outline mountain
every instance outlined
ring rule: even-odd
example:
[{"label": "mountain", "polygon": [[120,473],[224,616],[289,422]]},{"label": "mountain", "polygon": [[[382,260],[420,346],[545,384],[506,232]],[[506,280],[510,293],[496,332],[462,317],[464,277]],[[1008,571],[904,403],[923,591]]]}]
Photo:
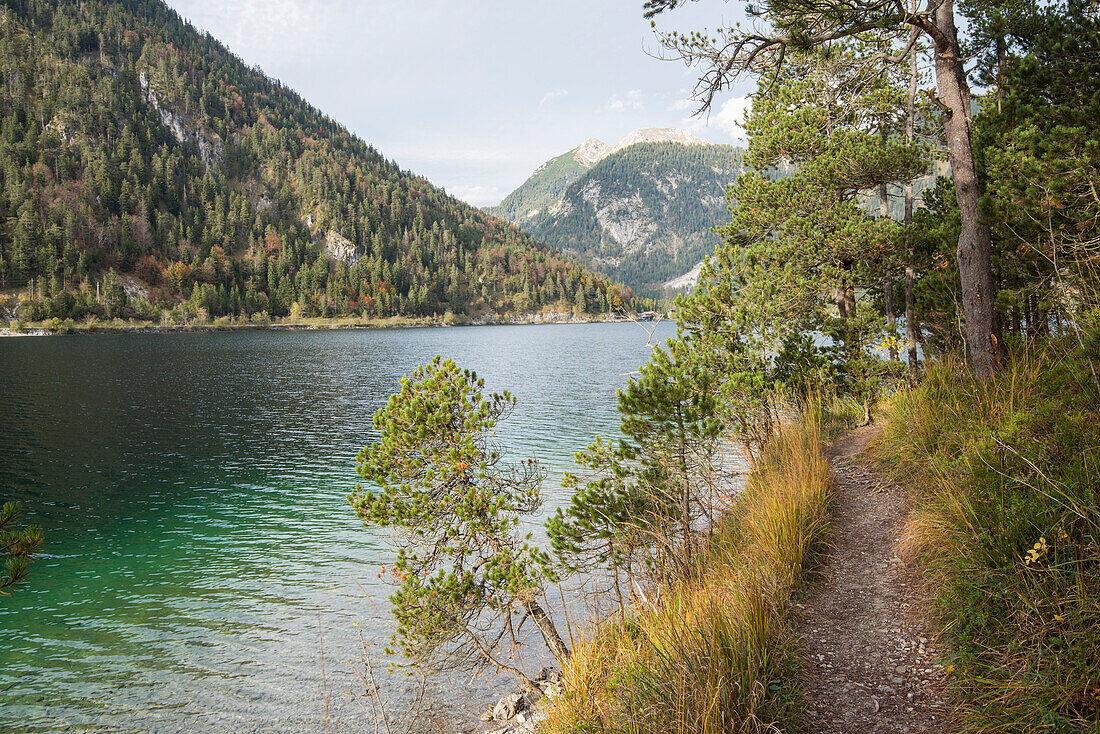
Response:
[{"label": "mountain", "polygon": [[600,140],[591,139],[573,150],[551,159],[542,165],[518,188],[510,194],[498,205],[488,210],[491,214],[519,225],[541,214],[550,206],[561,199],[567,188],[598,160],[609,147]]},{"label": "mountain", "polygon": [[631,133],[613,147],[594,139],[547,162],[491,212],[516,224],[555,249],[576,256],[586,264],[647,293],[660,293],[665,283],[688,274],[717,243],[711,228],[729,220],[724,191],[743,170],[741,149],[727,145],[717,145],[675,128],[647,128]]},{"label": "mountain", "polygon": [[26,294],[19,308],[21,318],[83,318],[90,315],[174,319],[221,315],[288,314],[293,306],[303,314],[363,313],[371,316],[521,312],[558,304],[599,312],[627,293],[516,228],[450,196],[421,177],[405,171],[284,86],[239,59],[208,34],[199,33],[159,0],[122,0],[73,3],[62,0],[6,0],[0,4],[0,108],[0,301]]}]

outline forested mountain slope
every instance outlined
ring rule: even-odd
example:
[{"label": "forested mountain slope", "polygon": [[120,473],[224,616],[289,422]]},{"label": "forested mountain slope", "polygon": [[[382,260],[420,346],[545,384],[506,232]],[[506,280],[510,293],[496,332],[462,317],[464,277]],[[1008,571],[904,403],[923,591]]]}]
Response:
[{"label": "forested mountain slope", "polygon": [[[741,150],[729,145],[715,145],[676,130],[662,130],[660,135],[646,135],[640,130],[607,152],[587,168],[574,161],[575,150],[548,162],[495,210],[556,249],[577,256],[590,265],[641,290],[654,292],[666,281],[690,271],[718,242],[709,229],[729,220],[724,191],[742,171]],[[569,173],[574,179],[565,187],[547,185],[547,175],[552,174],[556,185]]]},{"label": "forested mountain slope", "polygon": [[560,200],[569,186],[581,176],[611,148],[598,139],[590,139],[582,145],[550,160],[539,167],[521,186],[511,193],[498,205],[489,209],[492,214],[520,225],[543,212]]},{"label": "forested mountain slope", "polygon": [[151,318],[172,308],[172,315],[288,313],[295,302],[304,314],[362,313],[375,315],[528,311],[561,301],[599,312],[620,294],[619,289],[539,244],[515,227],[467,205],[399,167],[291,91],[233,55],[210,35],[199,33],[159,0],[71,3],[58,0],[3,0],[0,4],[0,109],[0,285],[35,297],[19,307],[25,318],[136,315]]}]

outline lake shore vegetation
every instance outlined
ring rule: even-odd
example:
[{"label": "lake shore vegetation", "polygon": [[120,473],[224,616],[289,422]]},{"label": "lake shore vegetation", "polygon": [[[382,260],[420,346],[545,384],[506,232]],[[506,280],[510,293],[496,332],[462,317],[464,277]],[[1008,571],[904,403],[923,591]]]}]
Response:
[{"label": "lake shore vegetation", "polygon": [[100,318],[91,314],[80,320],[53,318],[39,321],[9,320],[6,327],[0,327],[0,336],[8,336],[98,333],[146,333],[192,331],[229,331],[267,329],[353,329],[538,324],[585,323],[632,320],[636,316],[618,311],[606,313],[578,313],[566,304],[559,304],[561,311],[553,306],[535,312],[498,314],[492,311],[476,317],[457,315],[451,311],[423,316],[395,316],[381,317],[362,315],[305,316],[297,309],[292,308],[291,313],[282,317],[273,317],[266,312],[244,315],[210,317],[204,311],[194,314],[163,312],[157,320],[144,320],[136,318]]},{"label": "lake shore vegetation", "polygon": [[521,644],[517,636],[528,618],[539,631],[560,666],[569,659],[569,650],[545,608],[545,584],[557,580],[549,556],[518,531],[520,518],[537,510],[541,503],[540,491],[547,472],[532,458],[506,464],[493,442],[495,424],[513,410],[515,399],[508,393],[484,395],[484,379],[438,356],[401,381],[401,388],[375,416],[374,427],[381,437],[357,456],[357,471],[369,486],[358,486],[348,500],[364,523],[397,530],[398,555],[391,572],[400,587],[391,599],[399,626],[395,637],[405,655],[425,669],[471,671],[487,665],[516,675],[531,690],[535,682],[511,661],[511,652]]},{"label": "lake shore vegetation", "polygon": [[920,387],[900,389],[887,403],[883,430],[871,454],[909,489],[915,506],[905,535],[910,553],[926,566],[935,594],[935,620],[951,647],[952,689],[962,709],[965,731],[1093,732],[1100,721],[1100,507],[1097,449],[1100,443],[1100,399],[1087,361],[1094,358],[1097,336],[1094,332],[1083,350],[1072,337],[1013,347],[1009,364],[994,380],[976,382],[958,358],[930,364]]}]

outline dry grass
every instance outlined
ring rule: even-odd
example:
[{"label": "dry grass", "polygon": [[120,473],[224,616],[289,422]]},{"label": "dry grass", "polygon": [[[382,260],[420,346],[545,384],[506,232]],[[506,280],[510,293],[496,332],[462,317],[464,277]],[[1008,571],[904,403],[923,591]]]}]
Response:
[{"label": "dry grass", "polygon": [[733,510],[723,521],[694,573],[674,585],[658,605],[633,608],[629,614],[598,626],[589,639],[577,645],[565,679],[565,692],[551,709],[545,732],[652,732],[701,733],[774,731],[789,724],[796,712],[792,652],[786,614],[791,596],[801,583],[809,556],[824,532],[832,489],[827,461],[821,451],[821,410],[810,410],[802,422],[781,428]]},{"label": "dry grass", "polygon": [[887,427],[872,448],[873,455],[912,488],[915,510],[906,535],[910,551],[923,561],[937,591],[937,620],[953,649],[955,694],[964,707],[967,732],[1100,732],[1100,507],[1098,503],[1100,428],[1097,396],[1086,365],[1070,349],[1054,347],[1016,357],[1008,369],[987,385],[974,383],[964,365],[949,362],[931,366],[921,388],[897,392],[889,406]]}]

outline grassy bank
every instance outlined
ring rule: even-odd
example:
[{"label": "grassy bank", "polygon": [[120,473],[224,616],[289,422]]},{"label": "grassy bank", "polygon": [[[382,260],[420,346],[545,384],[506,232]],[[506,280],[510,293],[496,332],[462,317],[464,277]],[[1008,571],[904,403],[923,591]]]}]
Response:
[{"label": "grassy bank", "polygon": [[266,329],[328,329],[387,328],[443,325],[439,319],[396,317],[371,319],[349,316],[347,317],[282,319],[258,318],[253,320],[220,318],[210,320],[179,323],[148,321],[133,319],[104,319],[92,318],[79,321],[53,319],[35,322],[11,321],[6,329],[0,327],[0,335],[23,335],[149,332],[228,331]]},{"label": "grassy bank", "polygon": [[966,732],[1100,732],[1100,445],[1099,395],[1086,356],[1071,346],[1015,354],[1010,366],[989,384],[977,384],[962,364],[933,364],[920,388],[898,392],[888,407],[887,426],[872,450],[875,457],[911,488],[916,508],[908,529],[909,544],[928,569],[936,595],[936,620],[954,651],[951,662],[956,697],[963,705]]},{"label": "grassy bank", "polygon": [[269,318],[265,315],[261,318],[247,319],[231,319],[227,317],[178,323],[155,321],[92,318],[79,321],[55,319],[34,322],[10,321],[6,329],[0,325],[0,336],[99,333],[215,331],[235,331],[265,329],[300,329],[309,330],[394,328],[502,324],[582,323],[607,320],[601,317],[578,319],[573,318],[556,320],[539,318],[528,319],[506,315],[490,321],[480,320],[458,320],[452,317],[410,317],[396,316],[381,318],[350,316],[333,317]]},{"label": "grassy bank", "polygon": [[628,615],[600,624],[587,640],[577,645],[565,679],[565,693],[556,702],[544,727],[547,732],[757,732],[769,730],[772,722],[789,722],[796,714],[792,635],[787,620],[790,597],[803,580],[806,564],[824,529],[832,490],[827,461],[821,451],[821,414],[781,429],[732,512],[722,521],[692,576],[679,582],[656,605],[634,607]]}]

